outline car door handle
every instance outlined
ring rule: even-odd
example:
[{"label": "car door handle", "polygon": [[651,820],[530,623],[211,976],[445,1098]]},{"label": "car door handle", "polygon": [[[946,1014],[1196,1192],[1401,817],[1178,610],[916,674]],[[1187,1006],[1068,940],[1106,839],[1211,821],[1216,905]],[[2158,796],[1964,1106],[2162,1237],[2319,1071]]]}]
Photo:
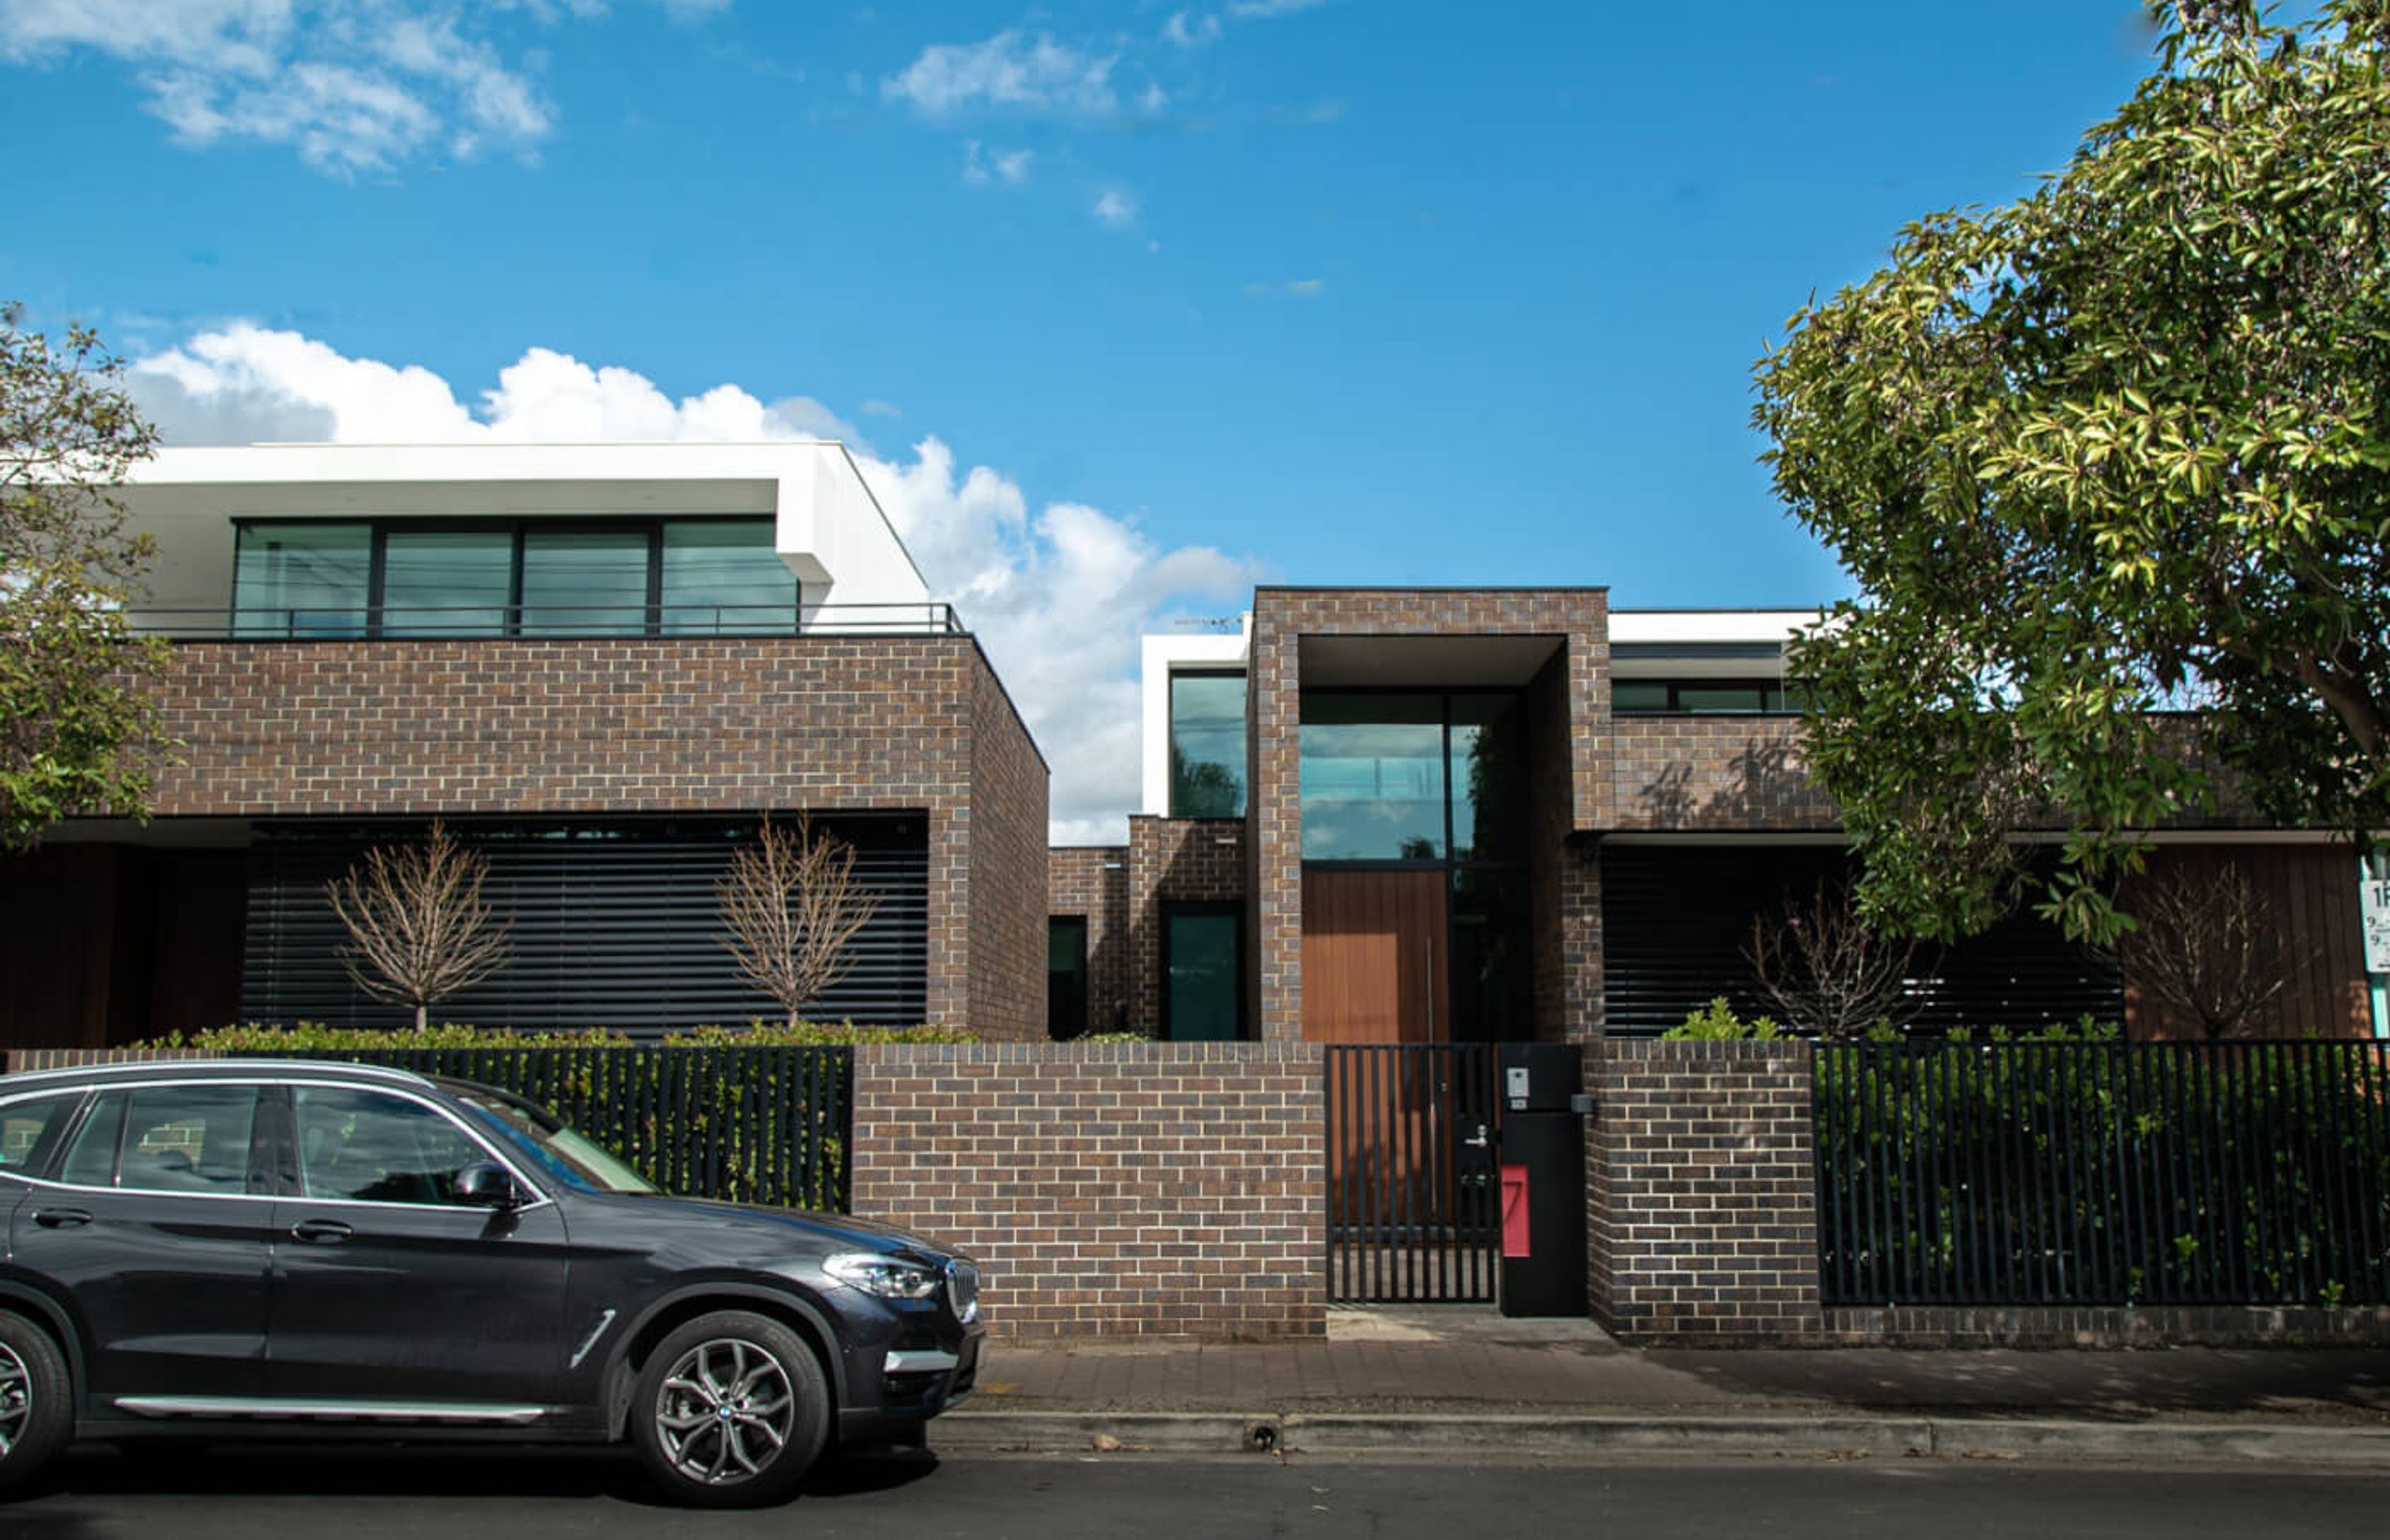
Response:
[{"label": "car door handle", "polygon": [[326,1244],[337,1244],[352,1237],[353,1233],[352,1226],[344,1223],[333,1220],[315,1219],[300,1222],[292,1226],[291,1233],[294,1238],[304,1242]]},{"label": "car door handle", "polygon": [[73,1227],[91,1223],[94,1216],[90,1212],[72,1208],[45,1208],[35,1211],[32,1216],[37,1225],[50,1228]]}]

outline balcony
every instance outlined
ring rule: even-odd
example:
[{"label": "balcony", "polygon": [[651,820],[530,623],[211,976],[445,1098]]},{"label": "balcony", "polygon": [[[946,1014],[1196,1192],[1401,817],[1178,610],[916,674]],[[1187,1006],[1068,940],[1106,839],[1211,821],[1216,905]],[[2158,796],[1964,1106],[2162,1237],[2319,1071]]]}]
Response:
[{"label": "balcony", "polygon": [[943,602],[885,604],[724,605],[660,604],[592,606],[512,605],[439,608],[365,606],[320,609],[139,609],[130,617],[135,633],[178,641],[330,642],[353,640],[581,640],[638,638],[713,638],[814,635],[958,636],[970,634],[952,607]]}]

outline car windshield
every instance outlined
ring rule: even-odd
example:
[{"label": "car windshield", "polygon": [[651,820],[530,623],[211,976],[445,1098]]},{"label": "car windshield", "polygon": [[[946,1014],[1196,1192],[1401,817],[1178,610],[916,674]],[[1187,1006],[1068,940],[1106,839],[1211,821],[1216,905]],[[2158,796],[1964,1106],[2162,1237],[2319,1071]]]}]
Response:
[{"label": "car windshield", "polygon": [[659,1190],[624,1162],[533,1104],[483,1086],[449,1083],[449,1090],[552,1174],[600,1191],[631,1194],[653,1194]]}]

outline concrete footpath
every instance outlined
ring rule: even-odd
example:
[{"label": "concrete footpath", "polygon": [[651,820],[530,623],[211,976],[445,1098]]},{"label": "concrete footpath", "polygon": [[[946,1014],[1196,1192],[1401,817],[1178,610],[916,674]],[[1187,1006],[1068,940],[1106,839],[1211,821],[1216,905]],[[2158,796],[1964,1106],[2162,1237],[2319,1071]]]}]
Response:
[{"label": "concrete footpath", "polygon": [[2174,1349],[2118,1351],[1694,1350],[1623,1348],[1588,1321],[1508,1321],[1482,1307],[1333,1311],[1325,1341],[1189,1344],[1107,1340],[992,1347],[971,1401],[933,1426],[934,1446],[946,1450],[1500,1454],[2026,1457],[2144,1461],[2390,1465],[2390,1349]]}]

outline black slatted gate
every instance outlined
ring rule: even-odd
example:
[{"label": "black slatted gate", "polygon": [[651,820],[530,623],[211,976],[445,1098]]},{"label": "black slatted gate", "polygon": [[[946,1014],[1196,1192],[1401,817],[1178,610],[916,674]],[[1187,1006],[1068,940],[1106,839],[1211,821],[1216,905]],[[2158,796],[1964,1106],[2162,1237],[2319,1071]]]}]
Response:
[{"label": "black slatted gate", "polygon": [[1329,1296],[1335,1303],[1491,1303],[1497,1272],[1498,1207],[1492,1149],[1497,1114],[1495,1047],[1481,1044],[1330,1046],[1325,1051]]}]

